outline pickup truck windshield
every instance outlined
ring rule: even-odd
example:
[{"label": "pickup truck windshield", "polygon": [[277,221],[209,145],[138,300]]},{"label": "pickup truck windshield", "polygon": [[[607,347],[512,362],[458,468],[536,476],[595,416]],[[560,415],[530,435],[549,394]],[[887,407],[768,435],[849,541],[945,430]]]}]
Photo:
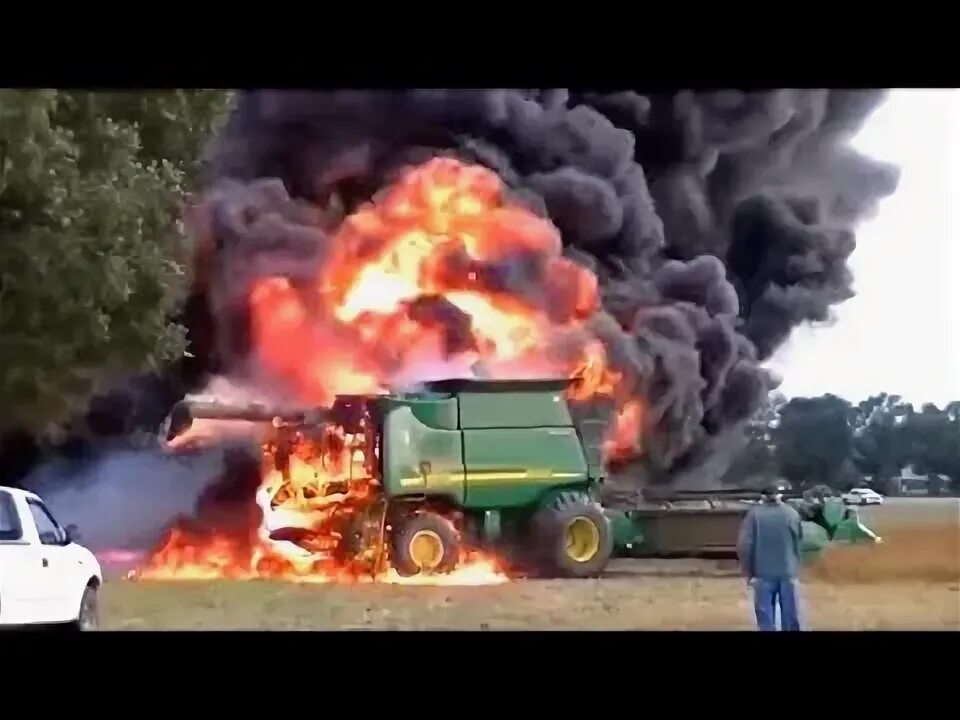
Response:
[{"label": "pickup truck windshield", "polygon": [[5,541],[18,541],[22,539],[22,528],[13,498],[9,493],[0,490],[0,542]]}]

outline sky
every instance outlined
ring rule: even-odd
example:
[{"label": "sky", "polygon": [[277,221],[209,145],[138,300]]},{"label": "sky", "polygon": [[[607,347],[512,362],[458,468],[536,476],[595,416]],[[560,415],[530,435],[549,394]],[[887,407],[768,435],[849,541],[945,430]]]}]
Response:
[{"label": "sky", "polygon": [[960,187],[960,90],[900,89],[891,91],[885,103],[874,112],[852,143],[858,151],[899,166],[902,173],[897,191],[882,202],[875,217],[862,224],[857,233],[857,246],[849,261],[857,296],[835,308],[833,321],[827,326],[799,328],[767,365],[784,378],[779,390],[789,396],[813,396],[830,392],[854,401],[885,391],[915,403],[960,401],[960,247],[955,236],[960,228],[960,207],[949,203],[950,190]]}]

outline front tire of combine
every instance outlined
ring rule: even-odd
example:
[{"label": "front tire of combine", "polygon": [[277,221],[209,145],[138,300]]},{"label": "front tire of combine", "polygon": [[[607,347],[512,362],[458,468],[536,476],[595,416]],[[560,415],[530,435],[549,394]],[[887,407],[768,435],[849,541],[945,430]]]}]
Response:
[{"label": "front tire of combine", "polygon": [[564,492],[555,497],[537,511],[532,521],[533,537],[541,571],[551,576],[582,578],[597,576],[604,570],[613,552],[613,535],[609,520],[598,503],[585,493],[575,492]]},{"label": "front tire of combine", "polygon": [[395,527],[392,533],[391,552],[391,563],[400,575],[409,577],[420,574],[441,574],[451,572],[458,563],[460,551],[460,541],[459,534],[452,522],[441,516],[431,512],[418,512],[404,521],[399,529]]}]

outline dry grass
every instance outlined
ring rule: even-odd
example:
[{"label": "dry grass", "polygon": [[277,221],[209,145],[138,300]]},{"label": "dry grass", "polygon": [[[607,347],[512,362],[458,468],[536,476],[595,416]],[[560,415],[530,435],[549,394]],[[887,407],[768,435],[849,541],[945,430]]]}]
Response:
[{"label": "dry grass", "polygon": [[863,545],[833,548],[809,568],[808,574],[811,579],[837,584],[919,581],[950,583],[960,583],[960,527],[951,523],[941,523],[936,525],[907,525],[892,527],[883,535],[883,543],[878,546]]},{"label": "dry grass", "polygon": [[[752,630],[751,598],[743,581],[732,577],[636,577],[585,581],[516,583],[504,586],[471,588],[295,586],[263,582],[158,584],[119,582],[104,587],[103,610],[105,626],[111,629],[277,629],[286,630],[391,629],[666,630]],[[879,629],[960,629],[960,584],[910,582],[834,585],[810,581],[802,590],[808,626],[820,630]]]},{"label": "dry grass", "polygon": [[883,537],[882,545],[838,546],[830,549],[820,561],[811,566],[808,574],[811,579],[837,584],[915,581],[955,584],[960,582],[960,498],[890,498],[883,506],[871,506],[861,511],[862,519]]}]

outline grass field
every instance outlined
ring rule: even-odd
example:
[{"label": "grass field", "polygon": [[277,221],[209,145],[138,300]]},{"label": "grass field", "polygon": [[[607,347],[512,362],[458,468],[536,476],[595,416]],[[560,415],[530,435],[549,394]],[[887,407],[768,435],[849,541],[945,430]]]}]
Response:
[{"label": "grass field", "polygon": [[883,538],[881,546],[859,546],[843,548],[828,554],[810,569],[811,578],[838,584],[909,581],[950,584],[960,581],[960,499],[892,498],[882,506],[873,506],[861,511],[862,519]]},{"label": "grass field", "polygon": [[[303,586],[264,582],[166,583],[116,581],[105,584],[102,601],[103,624],[106,629],[545,629],[753,629],[750,594],[733,566],[721,563],[662,561],[617,561],[606,578],[587,581],[524,581],[489,587]],[[865,521],[885,537],[881,546],[836,548],[808,570],[802,589],[808,627],[823,630],[868,629],[960,629],[960,503],[955,500],[909,499],[862,511]]]},{"label": "grass field", "polygon": [[925,524],[945,523],[960,527],[960,498],[887,498],[883,505],[868,506],[858,510],[866,523],[882,532],[897,527]]}]

